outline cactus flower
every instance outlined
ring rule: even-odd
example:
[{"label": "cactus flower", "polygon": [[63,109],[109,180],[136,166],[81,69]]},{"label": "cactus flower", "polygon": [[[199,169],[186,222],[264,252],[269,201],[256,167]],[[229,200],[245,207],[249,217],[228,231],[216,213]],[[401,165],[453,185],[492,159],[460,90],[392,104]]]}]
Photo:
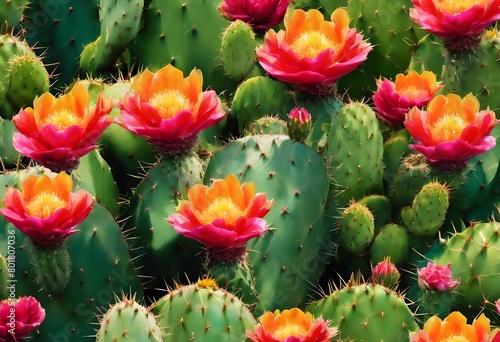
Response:
[{"label": "cactus flower", "polygon": [[474,1],[458,0],[413,0],[414,8],[410,8],[410,15],[411,19],[427,31],[443,38],[447,47],[452,50],[473,49],[479,42],[479,37],[485,28],[500,18],[500,0],[478,0]]},{"label": "cactus flower", "polygon": [[303,311],[297,308],[293,308],[289,310],[270,312],[265,312],[259,319],[260,323],[255,327],[253,332],[247,330],[247,337],[254,342],[328,342],[339,333],[336,327],[328,327],[330,321],[325,321],[322,317],[314,319],[311,313]]},{"label": "cactus flower", "polygon": [[402,73],[397,74],[394,82],[387,79],[378,79],[376,82],[378,87],[372,98],[379,118],[389,124],[394,125],[402,123],[410,109],[414,107],[422,108],[433,98],[435,94],[443,85],[436,81],[436,75],[429,71],[424,71],[421,75],[415,71],[411,71],[406,75]]},{"label": "cactus flower", "polygon": [[490,321],[483,313],[471,324],[467,324],[467,318],[461,313],[456,311],[451,313],[443,320],[436,315],[428,319],[424,324],[423,328],[410,333],[410,342],[459,342],[463,341],[472,342],[486,342],[491,341],[490,337]]},{"label": "cactus flower", "polygon": [[230,174],[224,179],[215,180],[211,186],[198,184],[189,189],[188,194],[189,200],[180,200],[177,209],[177,214],[169,215],[168,220],[176,231],[187,237],[195,239],[203,244],[208,248],[225,249],[231,249],[242,247],[249,240],[261,235],[267,231],[266,222],[263,218],[269,211],[274,201],[267,199],[265,193],[256,193],[255,183],[251,182],[240,184],[235,175]]},{"label": "cactus flower", "polygon": [[35,99],[32,108],[21,109],[12,119],[18,131],[13,135],[13,146],[21,153],[55,172],[64,171],[70,171],[78,165],[79,158],[97,148],[96,142],[104,131],[110,124],[112,120],[109,114],[112,108],[111,102],[99,97],[95,106],[90,103],[90,97],[86,85],[77,81],[69,92],[57,98],[48,92]]},{"label": "cactus flower", "polygon": [[220,14],[225,18],[232,21],[241,20],[247,23],[256,30],[265,30],[282,22],[288,6],[292,0],[224,0],[217,8]]},{"label": "cactus flower", "polygon": [[0,213],[17,228],[27,235],[38,248],[50,248],[62,245],[68,236],[78,231],[73,229],[88,216],[93,206],[94,201],[91,195],[83,189],[73,194],[72,189],[73,184],[71,176],[64,172],[62,172],[52,178],[46,175],[39,176],[31,175],[23,182],[21,191],[11,187],[6,188],[3,202],[6,208],[0,209]]},{"label": "cactus flower", "polygon": [[372,270],[372,277],[374,282],[383,286],[388,287],[393,287],[399,282],[400,274],[396,266],[390,261],[390,257],[386,257],[383,261],[379,262],[375,265]]},{"label": "cactus flower", "polygon": [[44,320],[46,315],[45,311],[37,300],[32,295],[14,300],[6,300],[0,301],[0,341],[11,342],[22,341],[30,334],[32,330],[38,327]]},{"label": "cactus flower", "polygon": [[182,71],[169,64],[155,72],[145,70],[131,78],[132,94],[127,94],[123,102],[119,106],[122,113],[115,120],[120,125],[126,129],[140,136],[146,137],[150,143],[156,147],[160,153],[173,155],[183,153],[192,149],[196,142],[198,133],[222,120],[225,115],[219,98],[214,90],[202,91],[202,84],[203,80],[201,71],[197,69],[192,70],[189,76],[184,78]]},{"label": "cactus flower", "polygon": [[278,80],[295,85],[299,91],[318,95],[331,93],[333,85],[340,77],[354,70],[366,59],[369,52],[372,48],[370,44],[364,41],[362,35],[357,33],[355,28],[349,28],[350,17],[344,8],[338,8],[331,14],[331,21],[326,21],[320,10],[312,9],[306,12],[300,9],[296,9],[284,20],[285,30],[281,30],[277,33],[272,29],[265,34],[265,43],[257,49],[258,61],[267,72]]},{"label": "cactus flower", "polygon": [[287,127],[288,134],[292,140],[300,142],[304,142],[308,136],[312,128],[312,122],[310,113],[304,108],[300,107],[296,107],[291,110],[288,116]]},{"label": "cactus flower", "polygon": [[459,281],[453,280],[452,275],[451,268],[451,264],[444,266],[437,265],[433,263],[429,262],[426,267],[424,267],[418,270],[418,284],[423,290],[438,291],[447,291],[453,289],[461,283]]},{"label": "cactus flower", "polygon": [[423,154],[431,164],[452,165],[459,165],[465,163],[472,157],[480,154],[494,147],[496,143],[495,138],[489,135],[497,122],[494,112],[488,109],[480,111],[478,99],[471,94],[469,94],[463,98],[455,94],[439,95],[429,102],[426,111],[413,107],[406,116],[404,124],[408,131],[418,143],[409,147]]}]

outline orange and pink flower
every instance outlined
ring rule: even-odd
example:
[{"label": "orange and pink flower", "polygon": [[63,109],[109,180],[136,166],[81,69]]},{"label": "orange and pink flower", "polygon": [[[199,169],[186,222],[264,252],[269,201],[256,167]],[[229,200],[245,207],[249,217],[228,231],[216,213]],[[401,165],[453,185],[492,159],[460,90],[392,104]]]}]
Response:
[{"label": "orange and pink flower", "polygon": [[69,235],[78,231],[74,228],[88,216],[93,206],[94,201],[91,195],[83,189],[73,194],[72,189],[73,184],[71,176],[64,172],[62,172],[52,178],[46,175],[39,176],[31,175],[23,182],[21,191],[11,187],[6,188],[3,202],[5,208],[0,209],[0,213],[17,228],[27,235],[37,247],[44,248],[56,247],[62,244]]},{"label": "orange and pink flower", "polygon": [[247,23],[256,30],[265,30],[282,22],[288,6],[292,0],[224,0],[218,7],[219,13],[225,18],[232,21],[241,20]]},{"label": "orange and pink flower", "polygon": [[397,74],[394,82],[387,79],[379,79],[376,81],[378,88],[372,98],[379,118],[389,124],[394,125],[402,123],[410,109],[414,107],[422,108],[432,99],[437,91],[442,88],[442,84],[436,81],[436,75],[428,70],[420,74],[415,71],[411,71],[407,74]]},{"label": "orange and pink flower", "polygon": [[180,154],[192,149],[197,141],[198,133],[222,120],[225,115],[219,98],[214,90],[202,91],[203,76],[200,70],[196,69],[192,70],[189,76],[184,78],[182,71],[169,64],[155,72],[145,70],[131,78],[132,94],[127,94],[124,100],[120,105],[121,115],[116,118],[116,122],[126,129],[136,134],[144,137],[163,154]]},{"label": "orange and pink flower", "polygon": [[98,147],[95,143],[100,137],[102,133],[110,124],[112,120],[109,114],[112,108],[111,101],[105,100],[99,97],[95,106],[90,103],[90,97],[86,86],[81,82],[76,82],[69,92],[57,98],[48,92],[35,99],[32,108],[21,109],[12,119],[19,132],[14,133],[13,146],[21,153],[55,172],[73,170],[78,164],[79,158]]},{"label": "orange and pink flower", "polygon": [[345,9],[339,8],[334,11],[331,16],[331,21],[326,21],[320,10],[312,9],[306,12],[300,9],[294,10],[291,15],[284,20],[285,30],[281,30],[277,33],[272,29],[267,32],[265,38],[265,43],[257,49],[258,61],[270,75],[281,81],[293,84],[301,91],[313,93],[318,93],[330,91],[334,83],[342,76],[352,71],[365,61],[369,52],[372,48],[355,29],[349,27],[350,17]]},{"label": "orange and pink flower", "polygon": [[297,308],[293,308],[289,310],[270,312],[266,312],[259,318],[260,324],[256,325],[253,332],[247,330],[247,337],[254,342],[328,342],[339,333],[336,327],[329,327],[329,321],[326,321],[321,317],[315,319],[311,313],[303,311]]},{"label": "orange and pink flower", "polygon": [[465,316],[459,312],[456,311],[451,313],[443,320],[437,316],[433,316],[426,321],[422,329],[410,333],[410,342],[441,342],[456,341],[479,342],[486,342],[491,341],[492,335],[500,335],[495,333],[491,334],[490,331],[490,321],[483,313],[471,324],[467,324],[467,320]]},{"label": "orange and pink flower", "polygon": [[177,214],[172,214],[167,218],[176,231],[187,237],[195,239],[203,244],[208,248],[223,249],[232,249],[244,246],[248,240],[264,234],[268,228],[263,218],[272,207],[273,201],[267,199],[265,193],[256,193],[255,183],[251,182],[241,184],[235,176],[231,174],[224,179],[215,180],[210,187],[199,183],[188,190],[188,200],[180,200],[177,209]]},{"label": "orange and pink flower", "polygon": [[0,301],[0,341],[9,342],[23,341],[30,334],[32,330],[40,326],[46,316],[45,311],[37,300],[32,295],[14,300],[6,300]]},{"label": "orange and pink flower", "polygon": [[[455,0],[413,0],[414,8],[410,8],[410,16],[413,21],[420,25],[423,29],[457,45],[466,44],[466,38],[471,37],[478,43],[477,38],[483,31],[488,26],[500,18],[500,0],[459,1]],[[474,48],[474,44],[470,47]]]},{"label": "orange and pink flower", "polygon": [[469,94],[463,98],[455,94],[439,95],[429,102],[426,110],[421,110],[416,107],[412,108],[406,116],[404,124],[408,131],[418,143],[409,147],[423,154],[430,163],[436,165],[441,164],[458,165],[466,163],[472,157],[478,155],[494,147],[496,143],[495,138],[489,135],[491,131],[497,123],[494,112],[488,109],[479,111],[479,102],[475,96]]}]

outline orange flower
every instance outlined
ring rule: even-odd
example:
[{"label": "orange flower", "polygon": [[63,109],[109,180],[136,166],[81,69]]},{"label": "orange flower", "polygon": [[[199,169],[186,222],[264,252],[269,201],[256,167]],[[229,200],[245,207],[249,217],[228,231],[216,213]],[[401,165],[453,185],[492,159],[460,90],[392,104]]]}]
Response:
[{"label": "orange flower", "polygon": [[490,321],[483,313],[471,324],[467,324],[467,320],[465,316],[456,310],[450,314],[442,321],[437,315],[430,318],[425,322],[423,329],[410,333],[410,342],[447,342],[451,341],[455,342],[485,342],[489,341],[490,329]]},{"label": "orange flower", "polygon": [[78,164],[78,159],[92,150],[98,147],[95,143],[112,120],[108,114],[112,109],[110,101],[99,98],[95,106],[91,105],[88,90],[82,82],[76,82],[70,92],[57,98],[49,93],[45,93],[35,100],[32,108],[21,109],[19,113],[13,117],[13,122],[19,132],[14,134],[13,141],[13,146],[21,153],[55,172],[73,170]]},{"label": "orange flower", "polygon": [[411,71],[406,75],[402,73],[396,75],[395,83],[385,78],[377,80],[378,89],[374,94],[372,98],[380,119],[390,124],[398,124],[404,121],[406,113],[408,113],[409,109],[415,106],[421,108],[427,104],[433,98],[435,94],[443,85],[436,81],[436,74],[425,70],[421,75],[415,71]]},{"label": "orange flower", "polygon": [[418,141],[419,145],[409,145],[413,149],[423,154],[429,162],[434,163],[446,162],[450,164],[467,162],[471,157],[478,155],[495,146],[496,142],[495,138],[489,135],[496,123],[495,113],[489,109],[481,111],[479,109],[479,101],[471,93],[463,98],[455,94],[439,95],[429,102],[426,112],[415,107],[406,115],[405,126],[414,139]]},{"label": "orange flower", "polygon": [[21,191],[10,187],[6,189],[3,202],[6,208],[0,209],[0,213],[17,228],[27,235],[37,247],[46,248],[54,247],[62,244],[68,236],[76,232],[74,228],[86,218],[91,211],[94,201],[91,195],[83,190],[72,194],[72,177],[63,171],[53,178],[46,175],[41,176],[31,175],[23,182]]},{"label": "orange flower", "polygon": [[251,182],[240,185],[237,177],[231,174],[224,179],[215,180],[210,187],[200,184],[196,185],[189,189],[188,194],[189,201],[180,200],[177,209],[178,214],[173,214],[167,219],[180,234],[197,240],[209,248],[229,249],[243,246],[247,241],[264,233],[267,229],[266,222],[263,218],[269,211],[274,201],[267,199],[265,193],[256,193],[255,183]]},{"label": "orange flower", "polygon": [[146,70],[131,78],[131,84],[134,94],[127,94],[124,101],[120,104],[121,114],[115,121],[128,130],[138,135],[145,137],[163,153],[168,154],[176,154],[190,150],[195,144],[199,132],[219,122],[225,115],[220,100],[213,90],[202,92],[203,77],[200,70],[193,69],[188,77],[184,78],[182,71],[169,64],[155,72]]},{"label": "orange flower", "polygon": [[257,49],[257,57],[263,68],[271,75],[281,81],[294,84],[302,91],[319,91],[323,88],[330,89],[337,79],[355,69],[366,59],[371,47],[354,28],[349,28],[349,15],[345,9],[339,8],[334,11],[331,16],[331,21],[324,20],[324,16],[319,10],[313,9],[306,12],[299,9],[294,10],[289,18],[285,18],[284,23],[286,30],[281,30],[277,33],[272,29],[267,32],[265,38],[265,43]]},{"label": "orange flower", "polygon": [[268,311],[263,314],[260,319],[260,324],[255,327],[253,332],[247,331],[247,337],[254,342],[329,342],[338,332],[337,328],[328,328],[329,321],[320,318],[314,319],[311,313],[305,313],[301,310],[297,308],[281,311],[277,310],[273,313]]}]

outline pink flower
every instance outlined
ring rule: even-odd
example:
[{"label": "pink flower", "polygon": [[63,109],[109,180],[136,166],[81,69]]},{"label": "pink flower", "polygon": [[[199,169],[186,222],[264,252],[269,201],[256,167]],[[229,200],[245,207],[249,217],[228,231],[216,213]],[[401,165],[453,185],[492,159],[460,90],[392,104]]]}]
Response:
[{"label": "pink flower", "polygon": [[375,282],[382,285],[386,287],[391,287],[395,286],[398,282],[400,277],[400,274],[396,266],[391,262],[389,256],[382,261],[376,264],[376,265],[372,270],[372,277]]},{"label": "pink flower", "polygon": [[0,301],[0,341],[12,342],[24,340],[34,328],[37,328],[42,323],[46,316],[45,311],[34,297],[28,296],[13,301],[9,300]]},{"label": "pink flower", "polygon": [[95,106],[91,105],[88,91],[84,83],[78,82],[72,88],[70,92],[56,99],[51,93],[46,93],[34,100],[33,108],[22,109],[12,119],[18,131],[13,135],[13,146],[21,153],[55,172],[70,171],[78,165],[79,158],[98,147],[95,143],[100,137],[102,133],[110,124],[112,120],[109,114],[112,108],[110,101],[99,98]]},{"label": "pink flower", "polygon": [[46,175],[39,177],[35,175],[30,175],[22,185],[22,191],[10,187],[5,190],[3,203],[7,208],[0,209],[0,213],[17,228],[29,237],[37,247],[46,248],[54,247],[62,244],[68,236],[76,232],[74,228],[88,216],[93,206],[94,201],[91,195],[83,190],[73,193],[72,188],[73,184],[71,176],[63,172],[52,178]]},{"label": "pink flower", "polygon": [[455,94],[447,95],[439,95],[429,102],[426,111],[413,107],[406,116],[404,124],[411,135],[417,141],[419,145],[410,145],[411,148],[423,154],[430,163],[460,164],[467,161],[474,156],[482,153],[494,147],[496,143],[495,138],[489,135],[492,129],[497,123],[494,112],[488,109],[479,111],[479,102],[475,96],[469,94],[463,98]]},{"label": "pink flower", "polygon": [[116,118],[116,122],[127,130],[144,137],[163,154],[177,154],[187,152],[195,145],[198,133],[222,120],[225,115],[220,100],[213,90],[202,92],[202,84],[203,80],[201,72],[195,68],[185,79],[182,71],[169,64],[154,73],[148,70],[142,72],[132,78],[131,83],[134,94],[127,94],[124,101],[120,104],[121,115]]},{"label": "pink flower", "polygon": [[442,84],[436,82],[436,76],[433,72],[426,71],[419,75],[416,71],[411,71],[406,75],[401,73],[396,76],[395,82],[385,79],[380,79],[376,81],[378,88],[372,97],[379,118],[387,123],[391,125],[402,123],[410,109],[415,106],[421,108],[426,105],[433,98],[435,93],[442,87]]},{"label": "pink flower", "polygon": [[454,288],[460,284],[460,282],[453,280],[452,276],[451,267],[451,263],[444,267],[437,265],[433,263],[429,262],[426,267],[424,267],[418,270],[418,283],[420,287],[424,290],[431,290],[445,291],[450,290]]},{"label": "pink flower", "polygon": [[496,300],[495,303],[496,309],[498,314],[500,314],[500,298]]},{"label": "pink flower", "polygon": [[319,10],[313,9],[306,12],[299,9],[294,10],[290,17],[285,18],[285,30],[281,30],[277,33],[272,29],[267,32],[265,38],[265,43],[257,49],[258,61],[269,74],[279,80],[285,82],[295,84],[299,90],[311,92],[320,92],[331,87],[340,77],[352,71],[365,61],[369,52],[372,48],[354,28],[349,28],[350,17],[344,8],[338,8],[331,14],[331,21],[324,20],[324,16]]},{"label": "pink flower", "polygon": [[239,19],[247,23],[257,30],[264,30],[281,23],[285,15],[288,6],[292,0],[224,0],[221,5],[218,6],[218,10],[223,17],[229,20],[234,21]]},{"label": "pink flower", "polygon": [[267,231],[266,222],[263,218],[269,211],[274,201],[267,199],[265,193],[256,193],[255,183],[250,182],[241,185],[235,175],[230,174],[224,179],[215,180],[210,187],[200,184],[196,185],[189,189],[188,194],[189,201],[180,200],[177,209],[178,214],[172,214],[167,218],[176,231],[187,237],[195,239],[204,244],[207,248],[226,249],[238,248],[246,244],[248,240],[261,235]]},{"label": "pink flower", "polygon": [[292,140],[300,142],[304,142],[308,136],[311,130],[312,126],[312,122],[310,113],[304,108],[298,107],[292,109],[288,116],[289,118],[287,124],[288,134]]}]

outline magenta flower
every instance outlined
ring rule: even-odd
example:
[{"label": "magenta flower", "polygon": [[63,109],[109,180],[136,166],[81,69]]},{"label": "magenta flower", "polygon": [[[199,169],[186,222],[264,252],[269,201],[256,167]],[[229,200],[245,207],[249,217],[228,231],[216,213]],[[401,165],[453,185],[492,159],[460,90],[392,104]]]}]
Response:
[{"label": "magenta flower", "polygon": [[225,0],[217,8],[220,14],[225,18],[232,21],[241,20],[247,23],[257,30],[265,30],[282,22],[288,6],[292,0]]},{"label": "magenta flower", "polygon": [[421,289],[433,291],[433,290],[444,291],[450,290],[454,288],[460,284],[460,282],[452,279],[451,264],[444,266],[445,267],[429,262],[428,262],[427,266],[422,268],[418,270],[418,284]]},{"label": "magenta flower", "polygon": [[22,297],[14,301],[8,300],[0,301],[0,341],[11,342],[21,341],[29,335],[33,329],[37,328],[42,323],[46,316],[45,311],[34,297],[29,296],[27,297]]},{"label": "magenta flower", "polygon": [[394,82],[387,79],[380,79],[376,81],[378,88],[372,98],[379,118],[389,124],[393,125],[402,123],[410,109],[414,107],[422,108],[433,98],[435,94],[443,85],[436,81],[436,76],[433,72],[426,71],[419,75],[416,71],[411,71],[406,75],[401,73],[397,75]]},{"label": "magenta flower", "polygon": [[376,265],[372,270],[372,277],[374,282],[382,285],[386,287],[391,287],[395,286],[398,282],[400,277],[400,274],[396,266],[391,262],[389,256],[382,261],[377,263]]}]

